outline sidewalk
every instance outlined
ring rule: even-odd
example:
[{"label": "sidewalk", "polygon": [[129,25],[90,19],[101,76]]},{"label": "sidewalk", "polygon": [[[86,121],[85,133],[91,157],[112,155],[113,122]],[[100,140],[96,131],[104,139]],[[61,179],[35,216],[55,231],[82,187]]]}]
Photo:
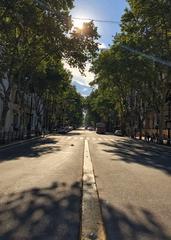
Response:
[{"label": "sidewalk", "polygon": [[167,143],[167,139],[163,139],[163,143],[160,143],[156,142],[156,140],[151,141],[151,138],[149,141],[145,140],[145,138],[143,135],[142,139],[139,139],[139,137],[134,138],[135,140],[139,140],[150,144],[155,144],[159,145],[171,146],[171,142],[170,141],[170,145],[168,144]]}]

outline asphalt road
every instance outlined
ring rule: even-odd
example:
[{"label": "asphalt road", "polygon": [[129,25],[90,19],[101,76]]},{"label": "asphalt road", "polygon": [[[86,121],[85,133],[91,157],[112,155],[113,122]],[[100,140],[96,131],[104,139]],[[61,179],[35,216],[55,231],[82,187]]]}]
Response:
[{"label": "asphalt road", "polygon": [[50,136],[21,145],[10,147],[0,152],[0,240],[75,240],[79,239],[80,231],[82,177],[82,173],[84,146],[85,139],[87,139],[89,144],[90,154],[92,160],[101,207],[108,240],[171,240],[171,148],[150,144],[146,144],[126,138],[118,137],[111,135],[98,135],[92,131],[84,131],[78,130],[62,136],[56,135]]},{"label": "asphalt road", "polygon": [[80,138],[80,132],[72,132],[66,140],[65,136],[50,136],[44,139],[36,140],[30,143],[13,147],[0,152],[0,236],[0,240],[65,240],[74,240],[79,239],[80,219],[82,169],[84,138]]},{"label": "asphalt road", "polygon": [[163,146],[141,143],[141,142],[122,137],[113,137],[107,136],[97,141],[89,140],[90,152],[92,159],[98,189],[102,208],[103,218],[105,224],[108,240],[171,240],[171,148]]}]

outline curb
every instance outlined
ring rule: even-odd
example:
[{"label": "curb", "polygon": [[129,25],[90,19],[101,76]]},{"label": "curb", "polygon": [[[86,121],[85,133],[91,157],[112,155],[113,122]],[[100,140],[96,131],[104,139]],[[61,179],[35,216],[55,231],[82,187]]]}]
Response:
[{"label": "curb", "polygon": [[43,136],[39,136],[37,137],[36,137],[29,139],[19,141],[8,144],[7,144],[0,146],[0,151],[3,150],[7,149],[14,146],[14,147],[18,145],[21,145],[25,143],[33,141],[39,139],[43,138]]}]

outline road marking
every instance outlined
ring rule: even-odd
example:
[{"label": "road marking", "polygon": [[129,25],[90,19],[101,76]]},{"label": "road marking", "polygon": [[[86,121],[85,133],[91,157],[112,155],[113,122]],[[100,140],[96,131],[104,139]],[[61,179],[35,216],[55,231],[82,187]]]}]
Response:
[{"label": "road marking", "polygon": [[85,143],[84,154],[83,175],[83,189],[82,210],[82,226],[81,231],[82,229],[81,236],[81,240],[88,240],[92,239],[97,240],[105,240],[106,238],[101,213],[100,206],[95,179],[93,171],[93,168],[89,150],[88,141],[86,138]]},{"label": "road marking", "polygon": [[93,137],[89,138],[91,137],[86,137],[87,140],[98,141],[113,141],[113,139],[111,138],[97,138]]}]

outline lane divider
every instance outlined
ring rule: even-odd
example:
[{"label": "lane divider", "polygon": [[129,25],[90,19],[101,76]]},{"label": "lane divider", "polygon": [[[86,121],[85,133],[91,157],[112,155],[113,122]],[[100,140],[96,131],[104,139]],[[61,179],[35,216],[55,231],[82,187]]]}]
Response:
[{"label": "lane divider", "polygon": [[85,139],[84,155],[83,172],[83,189],[82,208],[81,229],[81,240],[106,240],[106,237],[100,209],[100,204],[97,191],[97,188],[94,175],[92,162],[91,160],[89,148],[87,139]]}]

